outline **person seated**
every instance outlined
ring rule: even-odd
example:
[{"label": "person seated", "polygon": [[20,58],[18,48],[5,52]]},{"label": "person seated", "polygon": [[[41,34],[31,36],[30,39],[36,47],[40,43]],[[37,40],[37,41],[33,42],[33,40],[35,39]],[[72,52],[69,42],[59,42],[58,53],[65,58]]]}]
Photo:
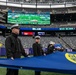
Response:
[{"label": "person seated", "polygon": [[55,50],[54,44],[56,44],[52,41],[50,41],[49,45],[48,45],[46,54],[50,54],[54,52]]}]

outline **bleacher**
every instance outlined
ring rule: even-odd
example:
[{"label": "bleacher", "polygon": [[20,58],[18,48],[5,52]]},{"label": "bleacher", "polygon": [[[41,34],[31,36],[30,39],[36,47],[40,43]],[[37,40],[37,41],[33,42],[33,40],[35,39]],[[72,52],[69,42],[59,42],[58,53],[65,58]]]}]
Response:
[{"label": "bleacher", "polygon": [[72,47],[70,48],[76,48],[76,39],[75,41],[76,37],[63,37],[63,41],[64,39],[67,43],[68,44]]},{"label": "bleacher", "polygon": [[[45,28],[50,28],[48,27],[52,28],[53,26],[53,28],[62,27],[76,27],[76,22],[57,22],[55,23],[51,23],[51,25],[20,25],[22,24],[18,25],[21,27],[25,27],[32,28],[30,27],[35,28],[42,28],[40,27]],[[12,27],[10,26],[14,24],[3,24],[1,23],[0,25],[3,25],[9,28]]]},{"label": "bleacher", "polygon": [[12,2],[21,3],[31,3],[29,4],[33,3],[37,3],[35,2],[37,1],[38,5],[40,3],[49,3],[47,4],[52,3],[61,3],[68,2],[72,2],[76,1],[76,0],[13,0],[8,0],[8,2]]},{"label": "bleacher", "polygon": [[[64,43],[61,39],[58,38],[58,37],[55,37],[56,36],[52,37],[52,36],[49,37],[48,36],[43,36],[41,37],[41,43],[44,48],[47,48],[47,47],[50,41],[54,41],[55,43],[59,43],[63,45],[63,47],[68,48],[67,44],[72,48],[74,49],[76,45],[76,40],[75,40],[76,39],[76,36],[66,36],[61,38],[65,41]],[[32,44],[35,42],[35,39],[32,37],[31,36],[19,36],[20,39],[21,39],[24,48],[32,48]],[[0,36],[0,43],[2,43],[3,44],[2,47],[5,47],[5,40],[6,38],[2,36]],[[67,42],[65,43],[65,42]],[[66,44],[66,43],[68,43]]]}]

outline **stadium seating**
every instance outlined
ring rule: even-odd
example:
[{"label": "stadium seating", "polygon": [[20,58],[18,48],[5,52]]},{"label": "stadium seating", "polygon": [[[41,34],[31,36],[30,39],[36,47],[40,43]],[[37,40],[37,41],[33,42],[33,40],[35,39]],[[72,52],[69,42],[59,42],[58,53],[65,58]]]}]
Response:
[{"label": "stadium seating", "polygon": [[[50,3],[48,2],[53,3],[59,3],[70,2],[74,2],[76,0],[37,0],[37,3]],[[25,3],[36,3],[36,0],[8,0],[8,2],[12,2]]]},{"label": "stadium seating", "polygon": [[[32,28],[30,27],[35,28],[42,28],[40,27],[45,28],[54,27],[52,28],[61,27],[76,27],[76,22],[57,22],[55,23],[51,23],[51,25],[18,25],[21,27],[25,27]],[[11,26],[11,24],[0,24],[1,25],[7,26],[9,29]]]},{"label": "stadium seating", "polygon": [[[63,40],[64,40],[63,42],[61,39],[58,38],[58,37],[47,37],[46,35],[45,37],[41,37],[41,43],[42,43],[42,45],[44,48],[47,48],[47,46],[49,44],[50,41],[54,41],[55,43],[59,43],[62,44],[62,45],[64,48],[68,48],[68,45],[72,48],[74,49],[76,45],[76,40],[75,39],[76,39],[76,37],[75,36],[65,36],[65,37],[62,37]],[[20,39],[21,39],[24,48],[32,48],[32,45],[34,43],[35,39],[33,37],[30,36],[19,36]],[[2,47],[5,47],[5,38],[3,36],[0,36],[0,43],[2,43],[3,44]],[[64,41],[66,41],[64,42]],[[67,42],[65,43],[65,42]],[[68,43],[66,44],[66,43]],[[68,45],[67,44],[68,44]]]},{"label": "stadium seating", "polygon": [[75,41],[76,38],[74,37],[63,37],[63,39],[72,47],[70,48],[75,48],[76,44],[76,39]]}]

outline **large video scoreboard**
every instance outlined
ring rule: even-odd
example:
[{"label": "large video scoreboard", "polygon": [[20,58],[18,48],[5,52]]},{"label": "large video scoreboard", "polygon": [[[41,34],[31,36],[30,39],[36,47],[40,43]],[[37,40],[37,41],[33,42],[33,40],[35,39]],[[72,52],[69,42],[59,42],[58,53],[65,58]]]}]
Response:
[{"label": "large video scoreboard", "polygon": [[36,13],[31,13],[17,12],[8,12],[7,17],[7,23],[18,24],[31,25],[50,25],[50,13],[38,13],[40,14]]}]

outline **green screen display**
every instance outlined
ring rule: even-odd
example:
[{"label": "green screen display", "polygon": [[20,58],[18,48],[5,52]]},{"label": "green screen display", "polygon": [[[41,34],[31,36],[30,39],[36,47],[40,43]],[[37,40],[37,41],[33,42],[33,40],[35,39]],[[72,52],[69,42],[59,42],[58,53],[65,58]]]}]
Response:
[{"label": "green screen display", "polygon": [[50,14],[43,13],[39,14],[33,13],[9,13],[8,11],[8,14],[7,23],[11,23],[15,24],[13,23],[18,24],[28,24],[26,25],[30,24],[29,25],[31,24],[34,25],[32,24],[36,25],[34,24],[38,25],[36,24],[41,25],[50,25]]}]

